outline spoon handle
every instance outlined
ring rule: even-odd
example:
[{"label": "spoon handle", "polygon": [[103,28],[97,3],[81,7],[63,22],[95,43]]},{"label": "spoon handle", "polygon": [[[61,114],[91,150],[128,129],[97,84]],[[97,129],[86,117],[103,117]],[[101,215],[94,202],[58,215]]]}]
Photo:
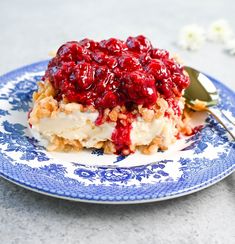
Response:
[{"label": "spoon handle", "polygon": [[225,118],[235,126],[235,120],[231,115],[230,113],[229,115],[227,111],[221,111],[221,113],[222,113],[224,117],[227,117]]},{"label": "spoon handle", "polygon": [[224,116],[222,112],[217,108],[206,108],[206,111],[213,115],[218,122],[226,129],[228,133],[232,136],[233,140],[235,140],[235,127],[233,123],[231,123],[231,121],[227,119],[224,119],[228,117]]}]

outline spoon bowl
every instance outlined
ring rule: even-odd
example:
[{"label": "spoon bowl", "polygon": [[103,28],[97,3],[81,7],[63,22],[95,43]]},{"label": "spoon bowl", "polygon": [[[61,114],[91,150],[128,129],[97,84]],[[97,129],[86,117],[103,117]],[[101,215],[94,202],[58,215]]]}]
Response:
[{"label": "spoon bowl", "polygon": [[194,105],[195,101],[195,100],[199,100],[205,102],[207,107],[213,106],[218,104],[219,100],[219,95],[217,89],[209,78],[197,70],[193,68],[187,66],[183,67],[188,74],[190,78],[190,85],[185,91],[184,97],[186,98],[187,103]]},{"label": "spoon bowl", "polygon": [[185,66],[184,69],[188,74],[190,79],[190,85],[185,91],[184,96],[186,100],[186,105],[191,109],[197,111],[205,111],[213,115],[217,120],[228,132],[232,137],[235,141],[235,133],[234,124],[220,109],[216,108],[211,108],[219,103],[219,96],[218,92],[216,88],[210,79],[205,75],[199,71],[191,67]]}]

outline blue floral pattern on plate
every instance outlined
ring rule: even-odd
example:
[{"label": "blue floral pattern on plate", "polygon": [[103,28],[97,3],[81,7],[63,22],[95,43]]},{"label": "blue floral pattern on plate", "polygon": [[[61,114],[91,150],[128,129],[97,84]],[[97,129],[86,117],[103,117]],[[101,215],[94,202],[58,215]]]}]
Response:
[{"label": "blue floral pattern on plate", "polygon": [[[201,131],[190,137],[181,139],[182,146],[172,151],[161,152],[148,157],[137,154],[126,157],[114,155],[110,156],[105,155],[102,150],[96,149],[68,156],[61,153],[59,155],[47,152],[33,136],[27,123],[27,114],[31,106],[31,98],[33,93],[37,88],[36,82],[40,80],[48,61],[43,61],[18,69],[0,77],[0,146],[0,175],[5,178],[30,189],[58,197],[81,201],[116,203],[126,203],[162,200],[187,194],[211,185],[233,172],[235,168],[235,144],[229,139],[225,130],[210,116],[206,120]],[[210,77],[219,90],[221,99],[219,108],[228,111],[235,117],[235,96],[233,92],[219,82]]]}]

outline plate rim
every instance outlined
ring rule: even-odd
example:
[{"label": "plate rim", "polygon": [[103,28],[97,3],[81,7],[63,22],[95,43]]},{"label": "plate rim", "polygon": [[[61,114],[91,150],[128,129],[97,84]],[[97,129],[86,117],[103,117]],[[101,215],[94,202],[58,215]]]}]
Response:
[{"label": "plate rim", "polygon": [[98,204],[107,204],[114,205],[118,204],[122,205],[131,204],[136,204],[157,202],[174,199],[188,195],[190,195],[205,189],[218,183],[230,175],[232,175],[235,171],[235,167],[233,164],[233,166],[220,174],[209,180],[203,183],[187,189],[178,194],[173,194],[168,196],[164,196],[157,198],[153,198],[137,200],[133,200],[129,199],[125,201],[118,201],[101,200],[85,199],[77,197],[70,197],[64,196],[54,193],[52,193],[48,191],[41,190],[35,187],[22,183],[21,182],[4,175],[0,171],[0,177],[16,185],[33,192],[47,196],[59,199],[67,200],[77,202],[89,203]]}]

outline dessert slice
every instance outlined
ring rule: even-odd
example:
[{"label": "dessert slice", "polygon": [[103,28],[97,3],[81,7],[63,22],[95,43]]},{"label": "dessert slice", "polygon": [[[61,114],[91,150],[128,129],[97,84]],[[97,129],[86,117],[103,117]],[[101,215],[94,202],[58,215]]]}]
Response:
[{"label": "dessert slice", "polygon": [[179,128],[182,123],[182,115],[184,107],[183,90],[189,86],[189,78],[185,74],[181,65],[164,50],[153,47],[148,39],[141,35],[136,37],[130,37],[125,41],[112,38],[98,42],[87,39],[80,41],[67,42],[59,48],[55,57],[49,62],[48,67],[42,80],[39,84],[39,90],[33,94],[34,105],[29,117],[29,122],[33,130],[39,133],[42,139],[47,141],[47,149],[54,151],[80,150],[84,148],[103,148],[105,153],[114,153],[127,155],[139,149],[144,153],[152,153],[159,149],[166,150],[176,139],[179,133]]}]

